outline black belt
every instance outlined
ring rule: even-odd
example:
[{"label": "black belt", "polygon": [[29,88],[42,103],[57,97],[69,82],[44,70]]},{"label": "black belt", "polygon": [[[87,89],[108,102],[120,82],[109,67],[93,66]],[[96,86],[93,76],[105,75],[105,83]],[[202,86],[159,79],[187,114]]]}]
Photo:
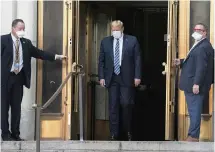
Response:
[{"label": "black belt", "polygon": [[18,74],[15,74],[15,72],[10,72],[10,75],[13,76],[17,76],[23,74],[24,70],[23,72],[23,68]]},{"label": "black belt", "polygon": [[113,72],[113,76],[121,76],[121,73],[120,73],[117,75],[114,73]]}]

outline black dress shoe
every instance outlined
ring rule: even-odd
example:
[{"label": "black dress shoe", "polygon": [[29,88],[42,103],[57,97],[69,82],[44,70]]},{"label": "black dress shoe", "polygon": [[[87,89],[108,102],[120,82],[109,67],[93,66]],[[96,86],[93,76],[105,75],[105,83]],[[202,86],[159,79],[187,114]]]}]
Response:
[{"label": "black dress shoe", "polygon": [[12,140],[19,141],[23,141],[25,140],[19,137],[21,136],[17,135],[12,135],[10,136],[14,139]]},{"label": "black dress shoe", "polygon": [[2,140],[5,141],[13,141],[13,139],[10,134],[6,135],[2,135]]},{"label": "black dress shoe", "polygon": [[117,139],[113,134],[110,138],[111,141],[116,141]]},{"label": "black dress shoe", "polygon": [[132,141],[132,134],[129,132],[128,131],[127,138],[128,136],[128,141]]}]

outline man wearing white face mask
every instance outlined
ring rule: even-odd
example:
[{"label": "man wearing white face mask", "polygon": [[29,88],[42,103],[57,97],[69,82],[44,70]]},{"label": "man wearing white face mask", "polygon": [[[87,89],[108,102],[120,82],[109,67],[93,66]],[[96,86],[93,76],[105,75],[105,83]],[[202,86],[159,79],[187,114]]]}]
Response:
[{"label": "man wearing white face mask", "polygon": [[[66,59],[66,56],[53,54],[52,53],[40,50],[34,46],[32,44],[30,40],[23,38],[24,35],[25,25],[22,19],[15,19],[12,23],[12,30],[10,34],[4,35],[1,36],[1,123],[2,139],[7,141],[14,140],[18,141],[22,140],[19,135],[20,135],[20,128],[19,130],[20,125],[21,105],[23,94],[23,85],[30,89],[31,71],[31,57],[39,59],[52,61]],[[11,107],[11,131],[9,131],[9,127],[8,118],[9,107]]]},{"label": "man wearing white face mask", "polygon": [[[123,23],[118,20],[112,22],[111,27],[112,32],[112,36],[107,37],[102,40],[100,48],[99,63],[98,67],[99,71],[98,70],[100,85],[107,88],[109,93],[109,110],[110,126],[111,140],[117,140],[119,136],[119,124],[122,124],[123,130],[126,134],[128,141],[132,140],[131,127],[132,112],[132,108],[134,103],[134,88],[140,84],[141,78],[141,61],[139,44],[136,37],[129,35],[123,34],[123,28],[124,30]],[[121,107],[122,111],[122,119],[119,118],[119,113]]]},{"label": "man wearing white face mask", "polygon": [[205,25],[201,23],[200,23],[195,26],[193,35],[191,36],[194,38],[195,42],[185,59],[175,59],[174,62],[176,66],[180,66],[181,68],[181,74],[180,79],[179,88],[184,91],[186,99],[189,114],[190,118],[190,128],[189,126],[187,141],[199,141],[200,129],[201,119],[201,115],[203,106],[203,102],[205,97],[209,92],[211,85],[213,82],[214,76],[213,78],[214,61],[214,50],[208,39],[206,38],[207,34],[207,29]]}]

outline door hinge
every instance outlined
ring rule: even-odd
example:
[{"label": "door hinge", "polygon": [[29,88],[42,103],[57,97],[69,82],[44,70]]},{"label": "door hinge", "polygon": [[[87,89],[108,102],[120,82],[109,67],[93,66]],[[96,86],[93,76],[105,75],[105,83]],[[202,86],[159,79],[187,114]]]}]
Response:
[{"label": "door hinge", "polygon": [[179,1],[178,0],[174,0],[173,4],[176,5],[180,4],[179,3]]},{"label": "door hinge", "polygon": [[72,43],[72,38],[70,36],[69,41],[69,45],[73,44]]},{"label": "door hinge", "polygon": [[67,5],[67,9],[71,10],[71,2],[72,1],[69,0],[65,1],[66,7]]},{"label": "door hinge", "polygon": [[174,101],[170,101],[170,103],[169,101],[170,105],[173,105],[174,107],[175,103]]},{"label": "door hinge", "polygon": [[167,36],[167,46],[170,46],[170,40],[171,38],[169,33]]},{"label": "door hinge", "polygon": [[179,3],[179,1],[178,0],[174,0],[173,3],[173,5],[178,5]]},{"label": "door hinge", "polygon": [[170,101],[169,104],[169,109],[171,113],[174,113],[175,109],[174,111],[175,107],[175,102],[174,101]]},{"label": "door hinge", "polygon": [[67,99],[68,99],[66,95],[64,103],[65,106],[69,105],[68,104]]}]

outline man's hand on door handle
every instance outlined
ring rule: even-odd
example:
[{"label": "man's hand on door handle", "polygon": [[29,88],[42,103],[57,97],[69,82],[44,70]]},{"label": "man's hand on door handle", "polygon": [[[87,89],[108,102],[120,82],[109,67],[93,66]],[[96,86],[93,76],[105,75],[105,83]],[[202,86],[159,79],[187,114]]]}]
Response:
[{"label": "man's hand on door handle", "polygon": [[173,59],[173,65],[175,66],[179,66],[181,63],[180,59]]},{"label": "man's hand on door handle", "polygon": [[67,56],[61,55],[56,54],[55,56],[55,60],[66,60],[67,58]]}]

